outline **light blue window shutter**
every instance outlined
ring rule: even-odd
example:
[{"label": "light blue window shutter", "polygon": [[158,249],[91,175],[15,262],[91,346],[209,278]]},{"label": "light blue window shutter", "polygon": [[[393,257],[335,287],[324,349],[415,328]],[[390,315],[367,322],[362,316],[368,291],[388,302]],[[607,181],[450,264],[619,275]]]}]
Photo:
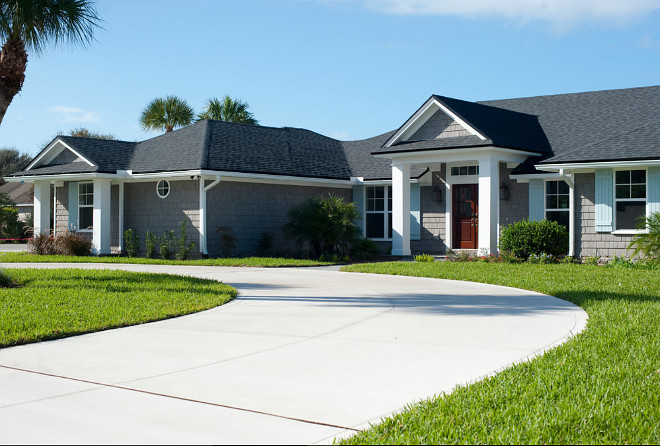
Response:
[{"label": "light blue window shutter", "polygon": [[647,189],[648,201],[648,205],[649,215],[660,211],[660,167],[656,166],[648,167]]},{"label": "light blue window shutter", "polygon": [[529,221],[539,221],[545,219],[545,212],[544,203],[545,199],[544,192],[544,181],[541,179],[531,179],[529,182]]},{"label": "light blue window shutter", "polygon": [[410,209],[411,213],[410,228],[410,236],[411,240],[420,240],[421,236],[421,226],[420,197],[420,184],[416,183],[410,183]]},{"label": "light blue window shutter", "polygon": [[68,227],[69,231],[74,231],[78,229],[78,182],[68,182],[68,206],[69,218]]},{"label": "light blue window shutter", "polygon": [[361,230],[363,237],[365,234],[365,187],[361,185],[357,185],[352,187],[352,200],[357,211],[359,216],[359,220],[356,223]]},{"label": "light blue window shutter", "polygon": [[612,232],[613,222],[613,169],[596,169],[595,174],[595,228],[596,232]]}]

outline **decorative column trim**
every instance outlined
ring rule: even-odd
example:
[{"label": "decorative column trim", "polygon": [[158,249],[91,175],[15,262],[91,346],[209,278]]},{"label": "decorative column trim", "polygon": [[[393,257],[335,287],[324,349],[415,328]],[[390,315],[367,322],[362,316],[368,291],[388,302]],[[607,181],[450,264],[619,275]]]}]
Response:
[{"label": "decorative column trim", "polygon": [[411,256],[410,241],[410,164],[396,164],[392,163],[392,208],[393,213],[392,232],[392,255],[403,256]]}]

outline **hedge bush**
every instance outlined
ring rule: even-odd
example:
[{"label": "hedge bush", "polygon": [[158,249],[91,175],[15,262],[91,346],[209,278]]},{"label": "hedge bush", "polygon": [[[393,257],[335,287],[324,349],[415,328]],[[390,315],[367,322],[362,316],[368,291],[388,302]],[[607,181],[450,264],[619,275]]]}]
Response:
[{"label": "hedge bush", "polygon": [[536,221],[523,220],[504,227],[500,237],[499,247],[500,251],[510,253],[522,260],[526,260],[531,255],[539,256],[543,254],[559,257],[566,255],[568,252],[568,232],[565,227],[555,222],[546,220]]}]

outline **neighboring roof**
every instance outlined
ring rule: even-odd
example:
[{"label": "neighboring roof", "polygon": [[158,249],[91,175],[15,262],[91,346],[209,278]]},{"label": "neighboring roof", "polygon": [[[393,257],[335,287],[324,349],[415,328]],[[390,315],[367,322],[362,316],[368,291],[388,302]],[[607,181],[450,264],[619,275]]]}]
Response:
[{"label": "neighboring roof", "polygon": [[32,183],[11,183],[6,183],[0,186],[0,192],[6,192],[15,204],[31,204],[33,200]]}]

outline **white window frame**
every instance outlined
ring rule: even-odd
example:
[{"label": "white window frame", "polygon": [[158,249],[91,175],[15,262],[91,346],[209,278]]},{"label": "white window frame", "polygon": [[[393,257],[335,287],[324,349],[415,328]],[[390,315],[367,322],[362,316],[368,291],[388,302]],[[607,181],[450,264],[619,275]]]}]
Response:
[{"label": "white window frame", "polygon": [[[93,232],[93,224],[94,190],[94,182],[78,182],[78,199],[77,203],[78,207],[78,228],[79,228],[77,232]],[[86,228],[81,228],[80,222],[81,216],[81,208],[92,208],[92,227]],[[92,194],[91,192],[92,200],[92,204],[86,204],[84,205],[80,204],[81,188],[82,185],[87,185],[92,184]],[[87,192],[85,195],[89,195]]]},{"label": "white window frame", "polygon": [[[544,208],[544,219],[548,220],[547,216],[548,212],[564,212],[568,213],[568,218],[569,226],[570,228],[571,214],[571,208],[572,204],[570,198],[570,185],[565,181],[561,179],[545,179],[544,182],[544,203],[543,201]],[[548,195],[547,188],[549,182],[563,182],[569,189],[568,193],[564,194],[554,194],[558,196],[563,195],[568,196],[569,206],[568,208],[547,208],[547,199]],[[569,228],[566,229],[569,230]]]},{"label": "white window frame", "polygon": [[[161,179],[163,180],[159,180],[156,184],[156,191],[159,198],[163,199],[167,197],[171,191],[171,185],[169,181],[167,180]],[[161,182],[164,182],[167,186],[167,192],[165,195],[161,195],[159,185],[160,187]]]},{"label": "white window frame", "polygon": [[[392,186],[388,184],[382,185],[371,185],[365,186],[365,195],[364,208],[365,212],[364,223],[365,236],[367,232],[367,214],[384,214],[384,233],[385,237],[381,238],[366,237],[371,240],[376,241],[391,241],[392,237],[388,237],[389,231],[389,217],[392,213],[390,190]],[[384,188],[384,206],[383,211],[369,211],[368,209],[369,205],[368,188],[377,188],[379,187]]]},{"label": "white window frame", "polygon": [[[648,192],[648,169],[645,167],[640,168],[636,167],[628,167],[626,168],[621,168],[613,169],[613,182],[612,180],[613,188],[612,225],[612,234],[619,235],[633,235],[648,232],[648,229],[617,229],[617,223],[616,219],[617,215],[617,202],[639,202],[644,201],[645,205],[645,211],[644,216],[648,217],[649,213]],[[620,171],[632,171],[635,170],[645,171],[645,195],[644,199],[634,198],[617,198],[616,193],[617,182],[616,179],[616,173]]]}]

